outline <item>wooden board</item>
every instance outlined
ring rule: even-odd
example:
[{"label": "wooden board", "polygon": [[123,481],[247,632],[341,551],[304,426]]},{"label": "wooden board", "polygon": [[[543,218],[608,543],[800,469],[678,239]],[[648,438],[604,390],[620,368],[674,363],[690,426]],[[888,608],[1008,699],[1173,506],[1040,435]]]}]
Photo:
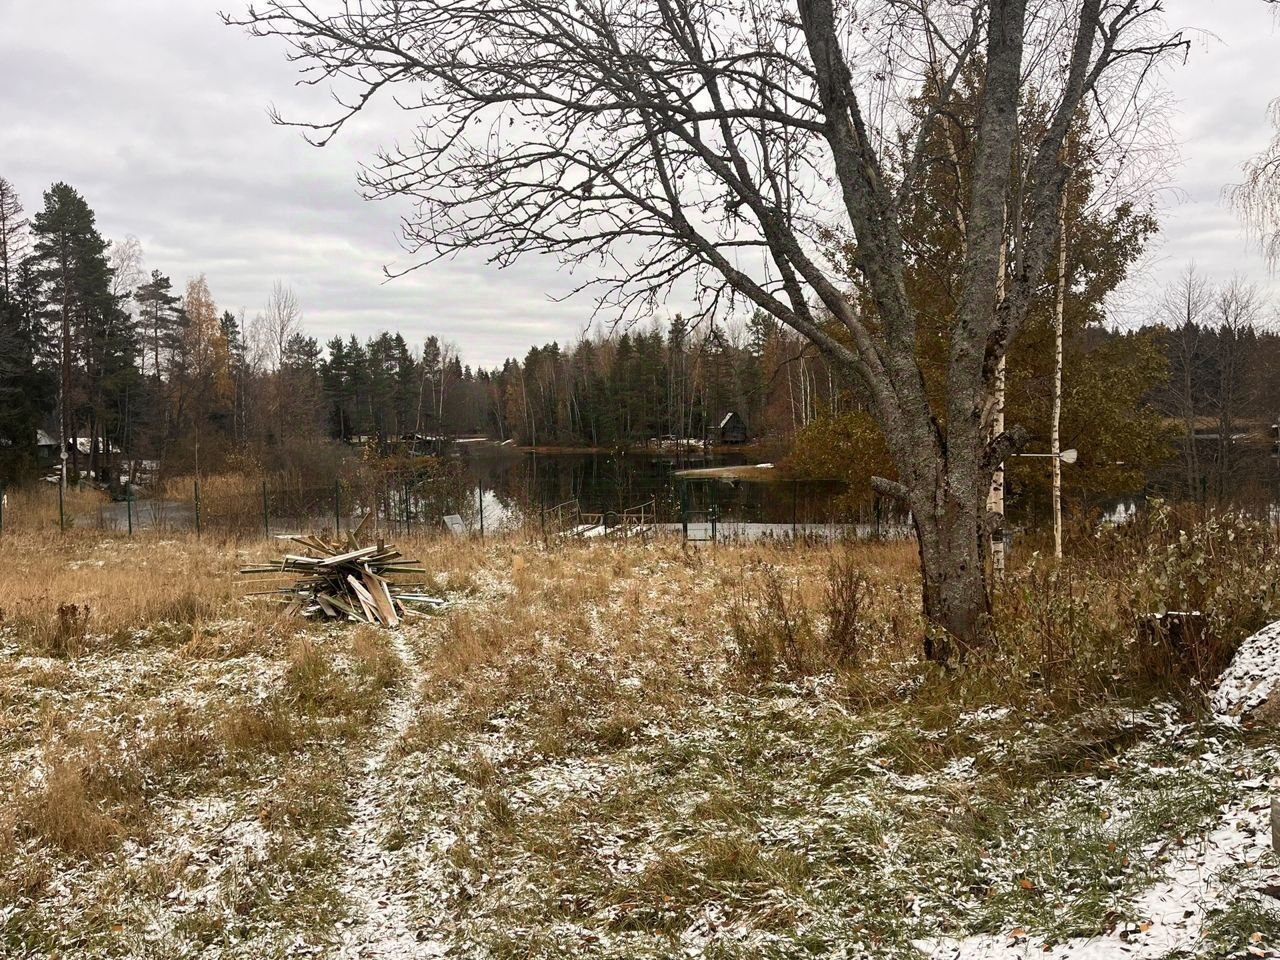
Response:
[{"label": "wooden board", "polygon": [[364,582],[379,613],[384,624],[390,627],[398,627],[399,619],[395,612],[387,583],[366,569],[363,573]]}]

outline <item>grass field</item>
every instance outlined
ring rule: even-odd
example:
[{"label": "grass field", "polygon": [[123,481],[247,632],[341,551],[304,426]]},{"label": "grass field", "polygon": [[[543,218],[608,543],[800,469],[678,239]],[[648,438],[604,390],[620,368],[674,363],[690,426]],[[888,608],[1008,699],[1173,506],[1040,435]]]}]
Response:
[{"label": "grass field", "polygon": [[[270,605],[244,600],[234,570],[276,552],[276,543],[118,538],[75,530],[62,539],[21,533],[0,540],[0,775],[14,787],[0,803],[0,955],[19,957],[789,957],[1077,955],[1150,956],[1268,955],[1280,941],[1265,803],[1279,757],[1274,731],[1247,730],[1204,715],[1198,671],[1161,666],[1135,639],[1133,605],[1177,579],[1174,555],[1152,550],[1122,582],[1096,557],[1074,574],[1024,562],[998,601],[1002,643],[951,674],[921,662],[914,557],[909,545],[683,548],[677,542],[537,544],[436,539],[411,543],[450,605],[393,631],[280,619]],[[1235,532],[1216,562],[1247,562],[1254,574],[1221,573],[1223,633],[1280,611],[1265,587],[1274,557],[1239,554]]]}]

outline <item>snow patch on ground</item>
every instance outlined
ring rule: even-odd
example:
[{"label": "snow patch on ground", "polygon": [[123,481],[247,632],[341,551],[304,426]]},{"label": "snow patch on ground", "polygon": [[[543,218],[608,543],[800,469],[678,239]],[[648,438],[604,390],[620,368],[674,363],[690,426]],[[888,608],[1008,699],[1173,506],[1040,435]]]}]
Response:
[{"label": "snow patch on ground", "polygon": [[399,630],[391,635],[393,645],[408,674],[397,697],[389,704],[388,713],[373,747],[349,785],[353,798],[348,851],[338,888],[350,902],[351,919],[341,930],[335,955],[342,960],[377,958],[384,960],[410,960],[443,956],[448,947],[411,921],[411,907],[418,898],[418,890],[397,882],[397,857],[384,846],[389,811],[393,807],[392,782],[386,773],[395,747],[410,727],[415,711],[414,699],[420,673],[416,655]]},{"label": "snow patch on ground", "polygon": [[[1147,849],[1151,859],[1170,858],[1163,877],[1137,899],[1125,917],[1108,933],[1051,945],[1014,927],[1000,936],[982,935],[959,939],[916,940],[915,947],[930,960],[1009,960],[1034,957],[1055,960],[1155,960],[1195,949],[1202,939],[1205,923],[1213,909],[1227,906],[1239,890],[1239,880],[1229,875],[1240,868],[1255,868],[1267,859],[1270,849],[1270,801],[1264,789],[1254,789],[1241,800],[1224,807],[1217,825],[1203,837],[1176,848],[1173,841],[1166,841]],[[1280,875],[1263,877],[1267,885],[1280,883]],[[1271,951],[1259,948],[1257,956],[1275,956]]]},{"label": "snow patch on ground", "polygon": [[1242,716],[1260,708],[1269,700],[1280,696],[1280,621],[1264,628],[1244,642],[1230,665],[1221,677],[1212,702],[1213,711],[1222,716]]}]

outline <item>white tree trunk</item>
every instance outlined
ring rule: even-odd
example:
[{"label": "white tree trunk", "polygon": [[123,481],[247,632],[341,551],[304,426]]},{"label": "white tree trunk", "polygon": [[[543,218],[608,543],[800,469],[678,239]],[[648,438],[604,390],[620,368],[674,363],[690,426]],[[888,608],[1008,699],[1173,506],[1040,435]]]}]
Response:
[{"label": "white tree trunk", "polygon": [[[998,361],[993,389],[993,412],[990,434],[992,439],[1005,431],[1006,372],[1006,358],[1002,355]],[[1003,518],[1005,513],[1005,469],[1002,461],[993,473],[987,506],[988,512]],[[1002,578],[1006,564],[1003,522],[990,537],[992,572],[995,579]],[[1003,299],[1005,292],[1005,277],[1007,266],[1007,244],[1002,244],[1000,250],[997,284],[997,302]]]},{"label": "white tree trunk", "polygon": [[1054,325],[1055,335],[1055,361],[1052,398],[1052,411],[1050,435],[1050,458],[1052,473],[1052,504],[1055,559],[1062,559],[1061,465],[1060,452],[1060,428],[1063,378],[1064,330],[1067,254],[1066,221],[1066,192],[1064,191],[1059,211],[1059,271],[1056,296]]}]

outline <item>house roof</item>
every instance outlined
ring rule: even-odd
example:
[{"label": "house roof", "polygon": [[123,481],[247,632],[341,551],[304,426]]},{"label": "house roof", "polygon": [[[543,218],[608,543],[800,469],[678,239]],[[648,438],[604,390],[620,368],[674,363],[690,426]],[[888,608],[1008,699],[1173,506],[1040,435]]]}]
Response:
[{"label": "house roof", "polygon": [[736,411],[731,411],[725,415],[719,425],[719,429],[723,429],[730,424],[732,420],[740,418]]},{"label": "house roof", "polygon": [[[76,448],[79,454],[87,456],[92,453],[92,439],[87,437],[80,437],[76,439]],[[121,449],[117,444],[110,442],[104,442],[102,446],[102,450],[112,453],[120,453]]]}]

